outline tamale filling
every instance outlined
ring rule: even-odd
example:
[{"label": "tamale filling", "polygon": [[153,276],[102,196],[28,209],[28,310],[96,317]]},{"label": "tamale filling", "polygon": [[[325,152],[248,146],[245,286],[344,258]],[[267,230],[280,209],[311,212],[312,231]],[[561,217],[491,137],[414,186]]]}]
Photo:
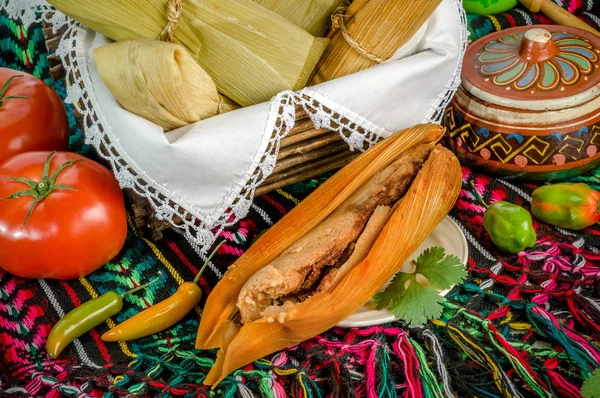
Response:
[{"label": "tamale filling", "polygon": [[243,324],[264,317],[271,321],[277,319],[282,323],[285,318],[285,313],[292,309],[294,304],[303,301],[317,292],[333,288],[327,284],[335,283],[335,278],[326,277],[341,267],[350,257],[354,251],[356,243],[376,209],[381,206],[391,207],[404,196],[434,147],[434,144],[423,144],[409,150],[360,189],[316,227],[292,245],[277,258],[250,278],[240,293],[238,304]]}]

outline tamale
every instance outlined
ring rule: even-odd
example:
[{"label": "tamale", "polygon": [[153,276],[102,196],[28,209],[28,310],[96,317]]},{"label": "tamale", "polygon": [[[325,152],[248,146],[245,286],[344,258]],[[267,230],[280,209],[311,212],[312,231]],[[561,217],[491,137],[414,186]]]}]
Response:
[{"label": "tamale", "polygon": [[[314,67],[328,43],[328,39],[316,38],[286,19],[250,0],[185,0],[179,21],[174,32],[174,42],[185,46],[209,75],[213,78],[220,92],[242,106],[247,106],[267,101],[279,92],[290,89],[296,90],[304,87]],[[169,0],[50,0],[51,4],[62,12],[111,39],[118,41],[140,39],[157,39],[167,24]]]},{"label": "tamale", "polygon": [[401,0],[360,0],[355,7],[351,7],[351,16],[340,16],[347,29],[347,38],[342,29],[338,29],[333,36],[329,45],[316,67],[308,85],[314,85],[354,73],[368,68],[391,58],[419,29],[429,18],[440,4],[442,0],[414,0],[409,2]]},{"label": "tamale", "polygon": [[400,153],[419,143],[436,142],[443,136],[444,130],[440,125],[420,125],[399,132],[384,140],[373,148],[363,154],[324,183],[314,193],[304,200],[269,230],[241,257],[228,270],[227,274],[213,290],[207,301],[204,312],[200,320],[200,326],[196,342],[196,348],[218,348],[219,332],[236,311],[236,305],[239,294],[246,281],[260,269],[272,261],[299,239],[314,228],[355,192],[356,188],[367,182],[373,175],[382,170],[394,161]]},{"label": "tamale", "polygon": [[129,111],[155,123],[167,131],[235,109],[229,101],[221,97],[213,81],[183,46],[176,44],[150,40],[136,40],[119,42],[103,46],[93,51],[100,76],[120,104]]},{"label": "tamale", "polygon": [[331,24],[331,16],[335,10],[344,0],[252,0],[264,7],[284,17],[298,26],[304,29],[314,36],[319,37],[323,36]]},{"label": "tamale", "polygon": [[[354,261],[349,270],[343,270],[346,274],[338,281],[329,285],[326,279],[316,280],[317,285],[327,283],[327,288],[312,293],[296,302],[282,304],[282,313],[272,312],[261,314],[261,318],[244,321],[241,307],[242,323],[228,314],[234,308],[222,293],[237,293],[240,282],[251,281],[258,274],[254,271],[271,273],[269,262],[262,266],[244,261],[244,255],[233,265],[209,297],[201,323],[196,347],[210,346],[220,348],[215,365],[205,380],[205,384],[217,384],[232,371],[264,356],[322,333],[353,313],[373,296],[396,272],[453,207],[461,188],[461,171],[459,162],[451,152],[439,146],[432,150],[432,145],[425,145],[431,153],[420,168],[406,193],[390,212],[391,216],[382,213],[372,227],[378,232],[375,240],[371,235],[370,249],[361,248],[361,260]],[[398,142],[384,148],[381,153],[409,167],[405,168],[400,164],[389,166],[397,169],[392,174],[398,178],[400,173],[412,173],[410,164],[415,157],[415,148],[399,154],[396,150]],[[358,195],[348,203],[360,202],[366,204],[373,200],[371,194],[376,191],[353,183],[348,186],[338,186],[338,192],[342,197],[345,189],[352,189]],[[265,240],[256,242],[257,251],[268,252],[261,256],[250,258],[264,264],[263,260],[278,252],[271,253],[270,247],[264,245],[271,237],[267,231]],[[327,192],[330,188],[326,191],[319,189],[309,197],[325,206],[329,204],[326,200],[334,192]],[[365,174],[366,170],[356,169],[360,162],[355,160],[354,165],[347,166],[348,172],[357,176]],[[314,210],[301,205],[300,218],[304,219],[304,210],[308,213],[321,212],[321,208]],[[267,283],[257,294],[272,294],[271,285]],[[298,265],[290,262],[288,277],[293,278]],[[246,301],[243,291],[254,286],[244,286],[239,297],[243,302],[253,305],[252,300]],[[374,186],[383,183],[387,186],[392,180],[383,177]],[[304,239],[301,235],[290,229],[289,234]],[[381,208],[377,208],[370,220],[370,224]],[[379,177],[368,173],[375,181]],[[213,327],[212,320],[220,319]],[[205,336],[211,336],[205,345]],[[295,222],[291,220],[287,226]]]}]

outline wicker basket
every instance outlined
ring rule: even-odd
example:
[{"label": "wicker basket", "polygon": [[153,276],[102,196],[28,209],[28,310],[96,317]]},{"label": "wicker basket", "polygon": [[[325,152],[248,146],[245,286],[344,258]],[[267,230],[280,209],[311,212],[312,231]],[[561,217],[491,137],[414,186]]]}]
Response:
[{"label": "wicker basket", "polygon": [[[314,115],[310,115],[311,108],[296,106],[294,127],[280,140],[276,166],[271,173],[253,193],[255,195],[262,195],[288,185],[320,175],[329,171],[341,168],[350,162],[359,155],[359,151],[351,151],[348,144],[351,140],[350,133],[344,131],[345,124],[355,124],[329,109],[325,108],[330,113],[339,116],[336,120],[341,125],[329,125],[330,129],[318,129],[314,127]],[[151,194],[149,199],[128,188],[124,189],[135,225],[143,233],[153,240],[162,239],[162,232],[176,224],[184,228],[197,221],[176,203],[148,185],[147,191]],[[438,97],[438,108],[434,115],[430,115],[430,120],[441,120],[444,106],[449,100],[459,82],[458,77],[460,70],[458,70],[447,90]],[[55,31],[48,22],[44,27],[47,48],[51,52],[59,47],[65,28]],[[72,76],[68,77],[59,57],[53,54],[49,58],[51,76],[55,79],[67,78],[67,85],[74,84]],[[168,221],[156,214],[156,204],[151,202],[153,198],[171,204],[173,208],[179,209],[177,214]],[[371,131],[366,131],[356,124],[355,131],[362,133],[370,138],[359,144],[358,149],[365,150],[380,138]],[[86,132],[91,122],[75,111],[76,120],[82,130]],[[451,0],[457,10],[460,9],[459,0]],[[111,154],[101,150],[105,158]]]},{"label": "wicker basket", "polygon": [[[297,117],[295,126],[281,142],[276,168],[255,193],[257,195],[262,195],[291,184],[317,176],[332,170],[342,168],[359,155],[355,152],[351,152],[339,133],[326,129],[315,129],[311,120],[302,108],[297,108]],[[162,231],[171,227],[170,222],[158,220],[155,216],[153,208],[147,199],[137,194],[132,190],[124,189],[130,203],[130,208],[136,227],[153,240],[158,240],[162,238]],[[51,25],[45,23],[44,30],[48,52],[56,50],[64,29],[54,32]],[[51,54],[48,58],[50,66],[50,75],[55,80],[64,78],[64,70],[59,59],[55,54]],[[80,128],[84,129],[84,120],[75,110],[75,117]]]}]

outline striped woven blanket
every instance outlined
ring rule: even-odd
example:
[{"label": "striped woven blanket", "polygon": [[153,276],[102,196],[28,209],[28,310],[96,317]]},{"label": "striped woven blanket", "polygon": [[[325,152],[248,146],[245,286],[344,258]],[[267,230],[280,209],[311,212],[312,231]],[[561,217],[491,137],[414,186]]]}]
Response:
[{"label": "striped woven blanket", "polygon": [[[465,183],[472,180],[488,201],[508,200],[527,207],[534,186],[495,179],[463,167],[465,188],[450,216],[459,223],[470,243],[469,279],[445,298],[443,316],[422,327],[410,327],[401,322],[363,329],[335,329],[236,371],[213,391],[202,385],[202,380],[214,362],[215,352],[194,350],[193,345],[198,324],[198,313],[192,313],[176,326],[162,333],[129,343],[105,344],[99,335],[117,323],[172,294],[183,281],[192,280],[203,260],[195,249],[174,232],[167,232],[162,240],[154,243],[141,237],[131,223],[126,245],[117,258],[87,277],[72,281],[24,280],[0,270],[0,396],[12,397],[161,396],[209,397],[483,397],[580,397],[580,385],[600,364],[600,227],[596,226],[577,234],[537,224],[538,246],[517,256],[507,256],[496,250],[480,225],[484,211]],[[273,224],[328,177],[322,176],[258,198],[253,211],[235,227],[221,233],[226,242],[213,262],[218,266],[199,281],[205,298],[227,267],[248,248],[256,236]],[[53,360],[45,353],[45,340],[53,324],[75,306],[108,291],[126,291],[133,283],[142,283],[143,275],[155,275],[162,271],[162,279],[141,294],[126,297],[124,310],[112,320],[75,341],[58,360]],[[66,94],[64,82],[51,80],[41,25],[25,28],[0,11],[0,66],[23,70],[45,79],[63,98]],[[541,15],[532,15],[521,7],[497,16],[469,16],[472,39],[502,28],[549,21]],[[600,22],[600,0],[566,0],[558,3],[597,27]],[[72,150],[93,158],[67,104],[70,117]],[[600,170],[578,179],[600,190]]]}]

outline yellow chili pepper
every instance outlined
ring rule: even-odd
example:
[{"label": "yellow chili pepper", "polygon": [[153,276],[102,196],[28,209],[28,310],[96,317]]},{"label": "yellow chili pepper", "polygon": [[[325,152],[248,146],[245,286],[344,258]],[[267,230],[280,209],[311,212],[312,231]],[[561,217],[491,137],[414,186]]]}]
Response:
[{"label": "yellow chili pepper", "polygon": [[181,285],[173,295],[155,305],[148,308],[116,326],[102,335],[101,339],[108,342],[127,341],[145,337],[157,333],[166,329],[178,322],[191,310],[200,303],[202,295],[202,291],[197,284],[198,281],[211,259],[225,242],[224,240],[212,252],[196,276],[193,282],[186,282]]}]

